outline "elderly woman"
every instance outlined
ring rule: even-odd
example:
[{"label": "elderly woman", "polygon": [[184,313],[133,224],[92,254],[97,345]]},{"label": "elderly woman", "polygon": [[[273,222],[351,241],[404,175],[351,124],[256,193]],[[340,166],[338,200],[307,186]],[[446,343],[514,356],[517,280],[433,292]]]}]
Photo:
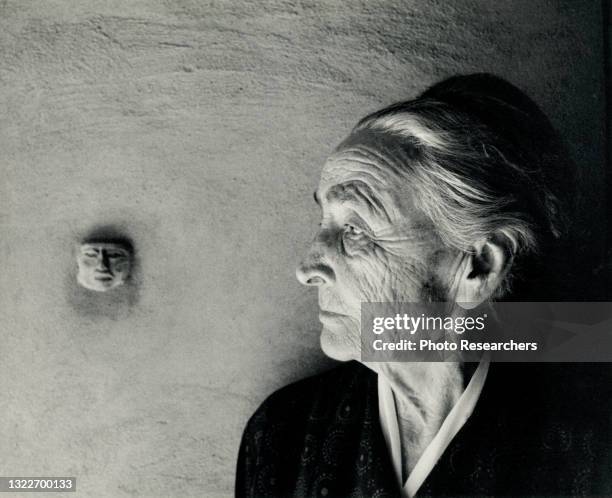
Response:
[{"label": "elderly woman", "polygon": [[314,199],[321,210],[321,224],[310,250],[296,271],[300,283],[318,288],[322,350],[329,356],[345,363],[333,370],[288,386],[269,397],[248,422],[240,449],[236,485],[237,496],[363,496],[468,495],[572,495],[604,489],[594,461],[602,461],[596,435],[585,428],[584,419],[595,420],[586,407],[580,414],[575,406],[591,407],[587,393],[564,395],[560,379],[549,380],[534,365],[466,364],[455,362],[392,362],[360,363],[360,311],[362,302],[409,302],[436,301],[477,304],[500,298],[551,298],[552,283],[546,266],[554,260],[553,249],[562,247],[564,182],[571,180],[570,163],[547,119],[530,99],[512,85],[488,74],[454,77],[432,87],[415,100],[396,104],[363,118],[325,163]]}]

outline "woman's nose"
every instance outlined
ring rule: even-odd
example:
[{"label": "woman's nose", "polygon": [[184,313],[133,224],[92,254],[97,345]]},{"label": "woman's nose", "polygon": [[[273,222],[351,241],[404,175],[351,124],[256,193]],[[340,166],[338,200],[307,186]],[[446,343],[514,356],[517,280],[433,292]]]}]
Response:
[{"label": "woman's nose", "polygon": [[325,234],[319,233],[313,242],[306,256],[300,263],[296,269],[296,276],[299,282],[308,286],[319,286],[335,282],[335,274],[333,269],[326,254],[329,250],[329,246],[326,240]]}]

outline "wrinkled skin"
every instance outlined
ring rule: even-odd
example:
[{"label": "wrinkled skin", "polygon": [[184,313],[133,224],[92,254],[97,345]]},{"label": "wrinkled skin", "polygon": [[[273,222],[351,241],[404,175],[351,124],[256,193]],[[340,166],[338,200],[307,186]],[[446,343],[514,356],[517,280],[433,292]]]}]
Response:
[{"label": "wrinkled skin", "polygon": [[131,261],[131,255],[129,251],[120,244],[112,243],[92,243],[82,244],[78,250],[77,259],[78,272],[77,280],[80,285],[90,290],[100,292],[104,292],[122,285],[126,280],[130,273]]},{"label": "wrinkled skin", "polygon": [[[410,180],[403,166],[411,158],[394,145],[393,139],[370,131],[361,131],[344,141],[324,165],[319,186],[314,196],[322,211],[321,225],[307,255],[297,269],[297,277],[304,285],[317,286],[322,327],[320,340],[323,351],[330,357],[343,361],[360,358],[360,302],[403,302],[452,300],[465,259],[463,253],[444,245],[430,220],[414,206]],[[400,419],[404,475],[408,474],[462,392],[463,382],[458,363],[366,363],[368,367],[385,376],[392,385]]]},{"label": "wrinkled skin", "polygon": [[370,132],[361,132],[343,142],[325,164],[315,197],[321,208],[322,218],[319,230],[307,255],[298,268],[297,275],[302,284],[318,286],[320,318],[323,325],[321,344],[326,355],[339,360],[359,359],[360,302],[399,302],[444,301],[452,290],[452,278],[461,256],[456,250],[446,247],[436,232],[432,223],[413,203],[409,177],[402,167],[402,161],[410,160],[393,148],[389,140]]}]

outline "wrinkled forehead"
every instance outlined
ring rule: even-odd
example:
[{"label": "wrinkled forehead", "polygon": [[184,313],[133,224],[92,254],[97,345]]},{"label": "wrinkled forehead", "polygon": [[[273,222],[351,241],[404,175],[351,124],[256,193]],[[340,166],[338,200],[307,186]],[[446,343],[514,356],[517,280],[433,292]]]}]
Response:
[{"label": "wrinkled forehead", "polygon": [[362,181],[366,183],[373,189],[379,191],[404,191],[410,187],[410,164],[414,159],[412,151],[403,144],[400,138],[383,132],[364,129],[352,133],[337,147],[327,160],[322,170],[320,189],[325,190],[338,183],[354,181]]}]

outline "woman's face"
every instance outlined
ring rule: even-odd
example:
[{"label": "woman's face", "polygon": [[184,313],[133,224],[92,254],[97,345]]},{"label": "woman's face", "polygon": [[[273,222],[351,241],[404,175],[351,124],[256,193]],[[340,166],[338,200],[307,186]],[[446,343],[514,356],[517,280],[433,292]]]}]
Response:
[{"label": "woman's face", "polygon": [[320,318],[322,324],[321,345],[326,355],[339,360],[360,359],[360,319],[362,302],[411,302],[429,300],[441,301],[445,299],[457,252],[444,246],[433,225],[414,205],[409,177],[402,166],[409,158],[392,145],[394,140],[366,130],[346,139],[324,165],[315,199],[321,210],[322,217],[319,229],[307,255],[297,269],[297,276],[301,283],[318,287]]}]

